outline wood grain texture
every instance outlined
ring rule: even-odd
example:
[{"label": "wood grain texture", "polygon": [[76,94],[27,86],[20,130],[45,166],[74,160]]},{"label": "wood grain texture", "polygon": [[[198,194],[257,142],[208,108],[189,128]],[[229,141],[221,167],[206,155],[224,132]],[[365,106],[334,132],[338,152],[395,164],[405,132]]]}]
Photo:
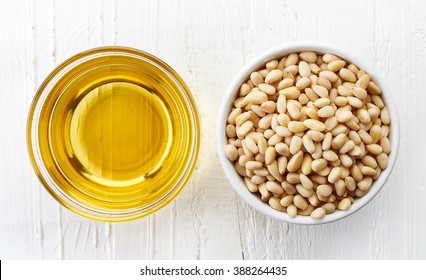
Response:
[{"label": "wood grain texture", "polygon": [[[426,74],[426,2],[422,1],[356,1],[242,1],[182,1],[117,1],[113,0],[77,1],[0,1],[0,81],[3,89],[0,95],[0,126],[2,130],[0,141],[0,258],[13,259],[426,259],[426,195],[424,169],[426,154],[425,138]],[[401,146],[397,164],[385,187],[375,199],[356,214],[338,222],[317,226],[301,226],[279,222],[259,214],[238,197],[226,179],[218,161],[215,139],[216,118],[220,102],[228,84],[241,67],[259,53],[271,47],[292,41],[318,41],[333,44],[364,59],[383,76],[398,106],[401,125]],[[145,50],[164,60],[182,76],[195,96],[201,116],[202,142],[198,165],[188,185],[172,203],[151,216],[128,223],[100,223],[79,217],[56,203],[41,186],[33,172],[27,156],[25,134],[27,113],[37,87],[55,66],[77,52],[103,45],[124,45]]]}]

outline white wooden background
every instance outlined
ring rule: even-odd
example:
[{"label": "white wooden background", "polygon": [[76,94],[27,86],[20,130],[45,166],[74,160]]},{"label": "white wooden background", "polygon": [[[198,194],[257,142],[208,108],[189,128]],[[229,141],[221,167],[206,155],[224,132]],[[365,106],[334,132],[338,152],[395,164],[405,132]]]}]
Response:
[{"label": "white wooden background", "polygon": [[[0,0],[0,258],[13,259],[409,259],[426,258],[426,144],[426,1],[373,1],[369,0],[347,1],[227,1],[116,1],[112,0],[32,1]],[[215,145],[216,116],[222,95],[233,77],[244,64],[264,50],[288,42],[313,40],[329,43],[362,57],[378,69],[391,90],[398,105],[401,121],[401,142],[399,158],[391,178],[377,197],[361,211],[339,222],[318,226],[299,226],[276,221],[257,213],[237,196],[226,179],[219,163]],[[75,215],[57,204],[42,187],[33,172],[27,156],[25,137],[27,112],[37,87],[51,70],[69,56],[86,49],[104,45],[121,45],[135,47],[156,55],[174,67],[190,87],[198,103],[202,124],[202,143],[198,166],[186,188],[173,202],[153,215],[136,221],[116,224],[91,221]]]}]

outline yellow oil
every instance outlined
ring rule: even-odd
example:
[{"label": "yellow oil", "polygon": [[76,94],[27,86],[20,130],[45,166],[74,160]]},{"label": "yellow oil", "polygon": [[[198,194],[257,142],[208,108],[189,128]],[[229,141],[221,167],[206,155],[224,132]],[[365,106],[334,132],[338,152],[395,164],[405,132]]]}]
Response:
[{"label": "yellow oil", "polygon": [[41,157],[51,177],[67,196],[92,210],[107,211],[111,213],[125,211],[129,213],[145,208],[149,208],[168,194],[176,183],[181,179],[195,142],[191,140],[196,132],[190,128],[194,117],[188,110],[186,102],[178,93],[180,89],[164,73],[153,66],[144,64],[130,57],[111,57],[96,59],[83,63],[59,79],[44,103],[39,122],[39,142]]},{"label": "yellow oil", "polygon": [[101,184],[108,184],[109,180],[124,183],[129,180],[144,180],[158,171],[161,167],[165,157],[169,151],[172,140],[170,118],[165,105],[156,95],[149,92],[140,86],[124,82],[114,82],[99,86],[88,93],[77,105],[71,117],[70,136],[71,147],[77,162],[83,166],[86,172],[81,174],[88,176],[90,180],[97,181],[102,180]]}]

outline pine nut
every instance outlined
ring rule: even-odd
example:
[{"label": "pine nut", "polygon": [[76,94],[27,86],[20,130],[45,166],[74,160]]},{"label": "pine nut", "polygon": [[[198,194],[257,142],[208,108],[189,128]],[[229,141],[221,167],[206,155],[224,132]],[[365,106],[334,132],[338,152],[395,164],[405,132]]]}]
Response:
[{"label": "pine nut", "polygon": [[276,93],[276,88],[274,86],[264,83],[258,85],[259,90],[267,94],[268,95],[272,95]]},{"label": "pine nut", "polygon": [[339,134],[335,137],[333,139],[331,143],[331,147],[334,149],[339,150],[345,144],[346,140],[346,135],[344,133],[340,133],[342,134]]},{"label": "pine nut", "polygon": [[288,206],[286,210],[288,214],[291,218],[295,218],[297,215],[297,209],[295,205],[292,204]]},{"label": "pine nut", "polygon": [[270,146],[274,146],[283,140],[283,137],[282,137],[277,134],[273,135],[268,141],[268,143]]},{"label": "pine nut", "polygon": [[308,119],[303,122],[304,126],[305,126],[310,129],[316,131],[322,132],[322,131],[326,130],[326,128],[325,124],[320,121],[313,119]]},{"label": "pine nut", "polygon": [[263,165],[262,163],[255,161],[248,161],[245,166],[248,170],[253,170],[261,168]]},{"label": "pine nut", "polygon": [[318,86],[319,85],[322,86],[325,88],[330,91],[332,89],[332,85],[330,81],[322,77],[318,77],[316,82]]},{"label": "pine nut", "polygon": [[380,126],[376,125],[373,125],[370,129],[370,135],[372,139],[372,143],[377,143],[380,138],[381,133],[381,129]]},{"label": "pine nut", "polygon": [[300,95],[300,90],[295,86],[290,86],[292,87],[288,87],[279,91],[279,95],[280,94],[284,95],[287,99],[298,99]]},{"label": "pine nut", "polygon": [[349,96],[348,98],[347,96],[348,104],[351,105],[353,107],[358,108],[362,108],[363,104],[363,102],[359,99],[358,98]]},{"label": "pine nut", "polygon": [[346,188],[350,191],[354,191],[356,188],[356,182],[353,177],[349,176],[347,178],[346,176],[344,183],[345,181],[345,184]]},{"label": "pine nut", "polygon": [[336,82],[339,78],[339,76],[338,76],[334,73],[330,71],[322,71],[319,73],[319,77],[320,77],[324,78],[328,80],[332,83]]},{"label": "pine nut", "polygon": [[276,106],[278,113],[286,113],[287,105],[286,98],[285,96],[280,94],[277,100]]},{"label": "pine nut", "polygon": [[295,136],[292,137],[290,145],[290,153],[292,154],[296,154],[300,149],[303,143],[301,138],[300,137],[295,135]]},{"label": "pine nut", "polygon": [[310,217],[314,219],[320,219],[324,218],[326,214],[325,209],[324,209],[320,207],[321,208],[317,208],[311,212]]},{"label": "pine nut", "polygon": [[270,181],[266,182],[266,188],[271,192],[277,194],[283,194],[284,192],[284,191],[280,184],[274,181]]},{"label": "pine nut", "polygon": [[298,81],[296,83],[296,87],[300,90],[302,90],[306,88],[310,85],[311,82],[309,78],[308,77],[304,77],[302,78]]},{"label": "pine nut", "polygon": [[265,156],[265,163],[268,165],[272,163],[275,159],[276,153],[276,151],[274,147],[269,147],[266,149]]},{"label": "pine nut", "polygon": [[305,188],[300,184],[297,184],[296,187],[297,192],[304,197],[308,199],[310,197],[314,194],[314,191],[313,190],[309,190]]},{"label": "pine nut", "polygon": [[335,204],[333,203],[326,203],[324,204],[320,207],[324,209],[326,214],[330,214],[334,212],[336,208]]},{"label": "pine nut", "polygon": [[261,108],[264,112],[268,113],[272,113],[275,112],[276,107],[276,103],[273,101],[267,101],[261,104]]},{"label": "pine nut", "polygon": [[298,61],[299,58],[297,54],[293,53],[294,54],[290,54],[287,58],[286,62],[285,63],[285,67],[292,66],[290,65],[295,65]]},{"label": "pine nut", "polygon": [[291,184],[286,181],[283,181],[281,184],[282,188],[284,189],[287,194],[292,195],[296,193],[296,189],[294,185]]},{"label": "pine nut", "polygon": [[364,75],[356,81],[356,86],[364,89],[367,89],[369,83],[371,78],[370,77],[368,74],[366,74]]},{"label": "pine nut", "polygon": [[383,124],[387,125],[390,124],[390,116],[388,111],[386,107],[385,107],[383,108],[382,109],[380,115],[381,121],[382,119]]},{"label": "pine nut", "polygon": [[387,138],[389,136],[390,130],[389,126],[387,125],[382,125],[381,129],[382,128],[380,139],[381,138]]},{"label": "pine nut", "polygon": [[308,130],[310,131],[306,132],[306,135],[314,141],[322,141],[324,139],[325,135],[323,133],[316,131],[312,130]]},{"label": "pine nut", "polygon": [[241,125],[237,131],[237,136],[240,138],[244,137],[248,132],[250,132],[253,127],[253,123],[250,121],[246,121]]},{"label": "pine nut", "polygon": [[299,195],[295,195],[293,199],[293,202],[296,207],[302,210],[306,210],[308,208],[308,204],[303,196]]},{"label": "pine nut", "polygon": [[308,204],[308,207],[304,210],[299,209],[298,211],[298,215],[305,216],[309,216],[315,208],[312,205]]},{"label": "pine nut", "polygon": [[293,135],[293,134],[287,127],[283,126],[277,126],[275,130],[277,135],[284,137],[288,137]]},{"label": "pine nut", "polygon": [[332,131],[338,124],[337,118],[335,116],[328,118],[324,123],[326,126],[326,130],[328,131]]},{"label": "pine nut", "polygon": [[236,136],[236,129],[234,125],[230,124],[228,124],[226,128],[226,134],[228,138],[235,138]]},{"label": "pine nut", "polygon": [[337,208],[340,210],[344,211],[349,209],[352,203],[351,202],[349,198],[346,198],[342,199],[339,203]]},{"label": "pine nut", "polygon": [[365,191],[365,190],[369,190],[372,184],[373,179],[372,178],[372,177],[367,176],[362,179],[362,180],[357,183],[357,187],[362,190]]},{"label": "pine nut", "polygon": [[339,153],[344,154],[348,153],[350,151],[354,148],[355,148],[356,145],[355,144],[352,140],[348,140],[339,150]]},{"label": "pine nut", "polygon": [[331,106],[324,106],[326,107],[322,107],[319,111],[318,109],[318,116],[324,118],[328,118],[333,116],[335,112],[334,111],[333,107]]},{"label": "pine nut", "polygon": [[[313,108],[307,108],[306,107],[305,112],[307,116],[305,119],[302,120],[304,120],[308,118],[308,117],[314,119],[318,119],[317,111]],[[304,109],[303,107],[302,109]]]},{"label": "pine nut", "polygon": [[372,154],[374,155],[378,155],[382,153],[383,152],[383,148],[380,145],[376,144],[369,144],[371,145],[366,145],[366,149]]},{"label": "pine nut", "polygon": [[346,62],[342,60],[333,60],[335,61],[331,61],[327,66],[327,68],[329,71],[336,72],[343,68],[345,66]]},{"label": "pine nut", "polygon": [[301,59],[309,63],[313,63],[317,60],[317,56],[315,52],[301,52],[299,55]]},{"label": "pine nut", "polygon": [[280,113],[277,118],[278,122],[281,126],[286,126],[286,128],[289,122],[290,122],[290,118],[287,114],[281,113]]},{"label": "pine nut", "polygon": [[316,74],[317,76],[321,70],[321,69],[317,64],[313,63],[309,63],[310,68],[312,73]]},{"label": "pine nut", "polygon": [[283,207],[287,207],[293,203],[293,200],[294,196],[292,195],[286,195],[288,196],[284,196],[280,201],[280,203]]},{"label": "pine nut", "polygon": [[278,158],[278,170],[280,174],[284,174],[286,170],[287,166],[288,160],[287,156],[282,156]]},{"label": "pine nut", "polygon": [[237,161],[234,166],[238,174],[244,177],[247,177],[246,171],[245,167],[241,166]]},{"label": "pine nut", "polygon": [[252,182],[251,181],[248,177],[244,177],[244,181],[247,188],[250,192],[254,193],[258,192],[258,186]]},{"label": "pine nut", "polygon": [[365,155],[361,160],[362,164],[363,164],[370,167],[374,169],[377,168],[378,165],[376,161],[373,157],[369,155]]},{"label": "pine nut", "polygon": [[316,172],[318,175],[326,177],[328,176],[331,170],[331,168],[327,166],[325,167],[319,171]]},{"label": "pine nut", "polygon": [[294,79],[292,78],[285,78],[280,82],[279,83],[277,87],[278,92],[279,91],[286,88],[293,86],[294,82]]},{"label": "pine nut", "polygon": [[281,79],[283,75],[283,72],[281,70],[275,69],[271,71],[270,71],[265,78],[265,83],[270,84],[271,84]]},{"label": "pine nut", "polygon": [[288,146],[284,143],[278,143],[275,145],[275,149],[277,153],[283,156],[287,156],[286,157],[290,155],[290,151]]},{"label": "pine nut", "polygon": [[373,143],[373,140],[371,136],[365,131],[361,129],[358,132],[359,135],[361,139],[364,143],[368,145],[369,144]]},{"label": "pine nut", "polygon": [[309,155],[305,155],[305,156],[302,162],[301,170],[304,175],[309,175],[312,171],[311,165],[312,163],[312,159]]},{"label": "pine nut", "polygon": [[356,97],[361,100],[365,100],[367,97],[367,91],[364,89],[360,87],[354,87],[352,91],[353,95]]},{"label": "pine nut", "polygon": [[328,131],[325,135],[324,139],[322,143],[322,150],[329,150],[332,144],[332,134],[329,132]]},{"label": "pine nut", "polygon": [[250,81],[256,86],[261,83],[263,83],[263,78],[258,72],[254,72],[252,73],[251,73],[250,77]]},{"label": "pine nut", "polygon": [[383,101],[380,96],[374,95],[373,96],[372,94],[371,99],[376,106],[380,109],[384,108],[384,104]]},{"label": "pine nut", "polygon": [[380,140],[380,145],[382,148],[384,153],[388,155],[390,153],[391,149],[391,145],[389,139],[387,137],[383,137],[381,141]]},{"label": "pine nut", "polygon": [[322,153],[323,158],[327,160],[328,161],[333,162],[338,160],[339,159],[337,155],[334,151],[330,150],[323,151],[323,155]]},{"label": "pine nut", "polygon": [[303,122],[295,121],[291,121],[288,123],[288,127],[290,131],[294,133],[298,133],[302,132],[307,129]]},{"label": "pine nut", "polygon": [[239,95],[239,96],[243,96],[247,95],[250,91],[251,90],[250,86],[246,83],[243,83],[240,88]]},{"label": "pine nut", "polygon": [[370,176],[374,176],[376,174],[376,170],[375,169],[368,166],[362,166],[364,167],[360,168],[362,173],[365,175]]},{"label": "pine nut", "polygon": [[244,97],[247,102],[253,104],[257,104],[259,105],[263,103],[264,102],[268,101],[268,97],[267,94],[261,91],[252,91]]},{"label": "pine nut", "polygon": [[388,165],[388,156],[384,153],[380,153],[382,154],[377,155],[376,160],[377,158],[377,162],[379,166],[382,170],[386,169]]},{"label": "pine nut", "polygon": [[[318,108],[322,108],[328,105],[330,105],[330,102],[331,102],[329,98],[320,98],[314,101],[314,106]],[[331,115],[334,115],[334,110],[333,108],[333,114]],[[332,106],[328,106],[330,107]]]},{"label": "pine nut", "polygon": [[293,102],[289,102],[291,101],[290,99],[287,103],[287,110],[289,115],[294,119],[298,120],[300,118],[301,114],[300,110],[297,105],[297,104]]},{"label": "pine nut", "polygon": [[356,76],[349,70],[345,68],[341,68],[339,72],[339,76],[344,80],[351,82],[356,82],[357,80]]},{"label": "pine nut", "polygon": [[319,201],[318,197],[314,191],[313,194],[308,198],[308,202],[312,205],[316,207],[318,207],[319,206],[321,202]]},{"label": "pine nut", "polygon": [[226,155],[227,156],[229,160],[234,161],[238,158],[238,154],[237,149],[234,145],[230,144],[229,143],[226,147],[225,151]]},{"label": "pine nut", "polygon": [[245,142],[246,147],[254,154],[256,154],[260,151],[259,150],[256,144],[253,140],[252,138],[248,137],[247,137],[242,141]]},{"label": "pine nut", "polygon": [[303,145],[305,148],[308,153],[313,154],[315,151],[316,150],[314,142],[310,139],[308,135],[304,135],[302,138]]},{"label": "pine nut", "polygon": [[340,178],[341,174],[341,168],[339,167],[334,167],[331,171],[328,176],[328,181],[331,183],[333,183],[337,182]]},{"label": "pine nut", "polygon": [[307,62],[305,61],[300,61],[298,66],[299,66],[298,68],[300,76],[305,77],[309,77],[311,75],[311,71],[309,66]]},{"label": "pine nut", "polygon": [[313,189],[313,183],[306,175],[302,174],[298,175],[300,176],[300,181],[303,187],[310,190]]},{"label": "pine nut", "polygon": [[227,122],[230,124],[236,125],[234,124],[236,124],[235,120],[237,116],[241,114],[242,112],[241,108],[236,108],[231,111],[232,112],[228,115]]},{"label": "pine nut", "polygon": [[280,199],[276,197],[272,196],[273,197],[270,197],[268,202],[271,207],[272,208],[278,211],[284,212],[286,210],[282,205],[281,207],[280,200]]},{"label": "pine nut", "polygon": [[337,118],[338,122],[342,122],[344,123],[350,121],[352,119],[353,115],[351,111],[345,111],[343,112],[337,116]]},{"label": "pine nut", "polygon": [[[265,176],[265,177],[269,175],[269,171],[265,168],[264,167],[257,169],[253,170],[253,172],[255,175],[264,176]],[[256,156],[256,157],[261,156],[263,156],[259,154],[257,155]],[[257,162],[259,160],[255,158]]]},{"label": "pine nut", "polygon": [[327,53],[328,54],[324,54],[322,57],[322,59],[325,63],[329,63],[336,60],[342,60],[339,57],[333,54]]},{"label": "pine nut", "polygon": [[276,160],[271,163],[272,164],[267,165],[267,168],[270,173],[274,178],[280,182],[282,182],[284,179],[282,175],[282,174],[279,173],[278,166],[278,162]]},{"label": "pine nut", "polygon": [[287,170],[290,172],[294,172],[300,168],[303,161],[303,153],[301,150],[294,155],[292,156],[287,165]]},{"label": "pine nut", "polygon": [[327,197],[331,195],[332,193],[332,187],[329,185],[319,185],[316,190],[317,194],[322,196]]},{"label": "pine nut", "polygon": [[373,94],[377,95],[381,94],[381,90],[380,89],[374,82],[370,81],[368,84],[367,88],[370,93]]},{"label": "pine nut", "polygon": [[345,167],[349,167],[353,165],[353,162],[351,157],[345,154],[339,154],[339,160],[340,160],[342,165]]},{"label": "pine nut", "polygon": [[323,169],[327,166],[327,161],[325,159],[321,158],[319,159],[317,159],[313,161],[312,162],[311,166],[313,171],[317,172]]},{"label": "pine nut", "polygon": [[265,65],[268,70],[271,70],[276,69],[279,63],[278,60],[274,60],[270,61]]},{"label": "pine nut", "polygon": [[[323,98],[327,98],[329,97],[329,93],[327,89],[325,87],[318,85],[314,85],[312,88],[315,93],[319,96]],[[322,71],[321,73],[323,73]]]},{"label": "pine nut", "polygon": [[345,183],[343,180],[340,179],[336,181],[334,185],[335,190],[336,194],[336,195],[341,196],[345,196],[345,193],[347,190]]}]

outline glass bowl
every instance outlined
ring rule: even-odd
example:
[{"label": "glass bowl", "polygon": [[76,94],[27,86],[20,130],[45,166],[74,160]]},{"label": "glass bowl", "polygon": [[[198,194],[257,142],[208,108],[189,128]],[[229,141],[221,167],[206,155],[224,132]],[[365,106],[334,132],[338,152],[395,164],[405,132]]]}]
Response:
[{"label": "glass bowl", "polygon": [[200,124],[195,102],[187,86],[173,69],[155,56],[139,50],[123,47],[101,47],[80,53],[68,59],[50,73],[38,90],[29,112],[27,127],[27,142],[29,155],[33,168],[44,187],[62,205],[81,216],[102,221],[127,221],[148,215],[167,205],[184,187],[195,167],[200,145]]}]

